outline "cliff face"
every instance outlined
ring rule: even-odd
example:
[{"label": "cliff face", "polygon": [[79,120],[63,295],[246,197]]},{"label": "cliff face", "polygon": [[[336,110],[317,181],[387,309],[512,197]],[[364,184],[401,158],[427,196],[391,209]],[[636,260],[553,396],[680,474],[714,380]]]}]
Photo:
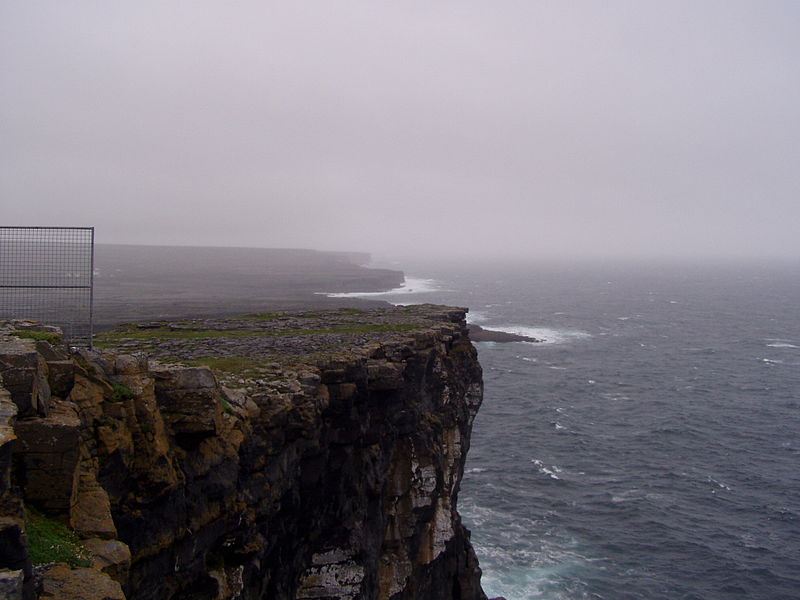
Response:
[{"label": "cliff face", "polygon": [[[316,315],[254,315],[250,320],[150,325],[120,333],[110,341],[118,350],[66,355],[41,342],[7,338],[0,359],[0,376],[8,393],[0,401],[8,444],[0,446],[0,467],[6,470],[0,493],[5,495],[5,534],[18,539],[17,557],[0,557],[0,566],[30,574],[20,500],[64,521],[88,541],[95,573],[122,587],[101,597],[164,599],[268,598],[283,599],[484,599],[477,562],[455,507],[473,420],[482,399],[481,369],[467,334],[463,310],[426,307]],[[91,570],[59,567],[45,573],[43,597],[63,597],[79,573]],[[149,363],[146,354],[120,354],[119,347],[161,354],[160,363]],[[13,442],[14,461],[6,455]]]}]

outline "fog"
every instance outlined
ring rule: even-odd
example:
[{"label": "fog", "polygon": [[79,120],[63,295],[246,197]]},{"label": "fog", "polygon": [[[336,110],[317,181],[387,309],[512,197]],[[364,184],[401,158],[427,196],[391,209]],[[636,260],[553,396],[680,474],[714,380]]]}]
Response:
[{"label": "fog", "polygon": [[94,225],[103,243],[299,247],[406,255],[549,257],[800,257],[800,67],[800,4],[792,1],[426,2],[135,2],[3,0],[0,11],[0,225]]}]

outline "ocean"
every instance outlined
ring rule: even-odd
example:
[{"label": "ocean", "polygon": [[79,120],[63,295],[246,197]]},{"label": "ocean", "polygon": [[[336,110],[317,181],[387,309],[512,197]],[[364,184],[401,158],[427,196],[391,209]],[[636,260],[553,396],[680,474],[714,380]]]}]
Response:
[{"label": "ocean", "polygon": [[476,421],[458,504],[483,569],[483,586],[488,595],[522,599],[800,599],[800,264],[540,264],[408,264],[401,265],[409,275],[404,289],[374,296],[398,303],[432,302],[470,307],[470,320],[485,327],[527,334],[543,340],[539,343],[477,343],[484,370],[485,400]]}]

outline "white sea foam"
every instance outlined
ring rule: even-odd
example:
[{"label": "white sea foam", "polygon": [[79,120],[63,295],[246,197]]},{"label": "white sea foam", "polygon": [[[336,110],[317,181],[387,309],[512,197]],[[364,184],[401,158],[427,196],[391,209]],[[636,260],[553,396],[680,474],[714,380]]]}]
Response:
[{"label": "white sea foam", "polygon": [[617,495],[612,495],[611,499],[613,503],[621,503],[640,500],[643,496],[643,492],[639,488],[634,488],[629,490],[624,491]]},{"label": "white sea foam", "polygon": [[477,324],[485,322],[487,319],[487,313],[484,311],[474,310],[470,310],[467,314],[466,319],[468,323]]},{"label": "white sea foam", "polygon": [[586,597],[581,593],[577,594],[563,584],[565,574],[584,571],[589,564],[600,559],[584,556],[579,552],[574,539],[549,525],[546,516],[542,519],[531,519],[512,513],[477,505],[466,497],[459,507],[462,516],[473,531],[481,531],[484,535],[473,535],[472,542],[483,569],[482,586],[489,597],[501,595],[510,600],[529,600],[534,599],[563,600]]},{"label": "white sea foam", "polygon": [[613,401],[625,401],[630,400],[629,396],[621,393],[609,392],[603,392],[599,395],[606,400]]},{"label": "white sea foam", "polygon": [[548,467],[541,461],[537,459],[531,459],[531,461],[537,468],[540,473],[548,475],[552,479],[558,480],[561,478],[556,474],[562,472],[562,469],[554,465]]},{"label": "white sea foam", "polygon": [[731,492],[731,488],[726,484],[717,480],[710,476],[708,476],[708,482],[711,483],[715,484],[720,488],[724,489]]},{"label": "white sea foam", "polygon": [[511,324],[512,325],[491,325],[486,328],[498,331],[531,337],[546,343],[555,344],[568,342],[574,340],[585,339],[591,337],[589,333],[584,331],[572,329],[558,329],[546,327],[535,327]]},{"label": "white sea foam", "polygon": [[432,292],[443,291],[440,285],[435,279],[430,279],[411,277],[405,277],[404,283],[400,287],[385,291],[375,292],[337,292],[333,293],[325,292],[317,292],[317,294],[322,295],[332,298],[367,298],[409,294],[427,293]]},{"label": "white sea foam", "polygon": [[776,348],[796,348],[800,347],[794,344],[786,342],[776,342],[768,344],[767,343],[767,347]]}]

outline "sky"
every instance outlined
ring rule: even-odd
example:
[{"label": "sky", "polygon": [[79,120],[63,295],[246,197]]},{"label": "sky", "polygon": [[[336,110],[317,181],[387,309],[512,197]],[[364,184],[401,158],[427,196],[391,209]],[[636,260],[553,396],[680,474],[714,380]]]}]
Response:
[{"label": "sky", "polygon": [[772,0],[420,1],[389,2],[339,0],[335,2],[3,0],[0,4],[0,225],[95,225],[100,243],[297,247],[407,255],[466,257],[767,257],[800,257],[800,2]]}]

